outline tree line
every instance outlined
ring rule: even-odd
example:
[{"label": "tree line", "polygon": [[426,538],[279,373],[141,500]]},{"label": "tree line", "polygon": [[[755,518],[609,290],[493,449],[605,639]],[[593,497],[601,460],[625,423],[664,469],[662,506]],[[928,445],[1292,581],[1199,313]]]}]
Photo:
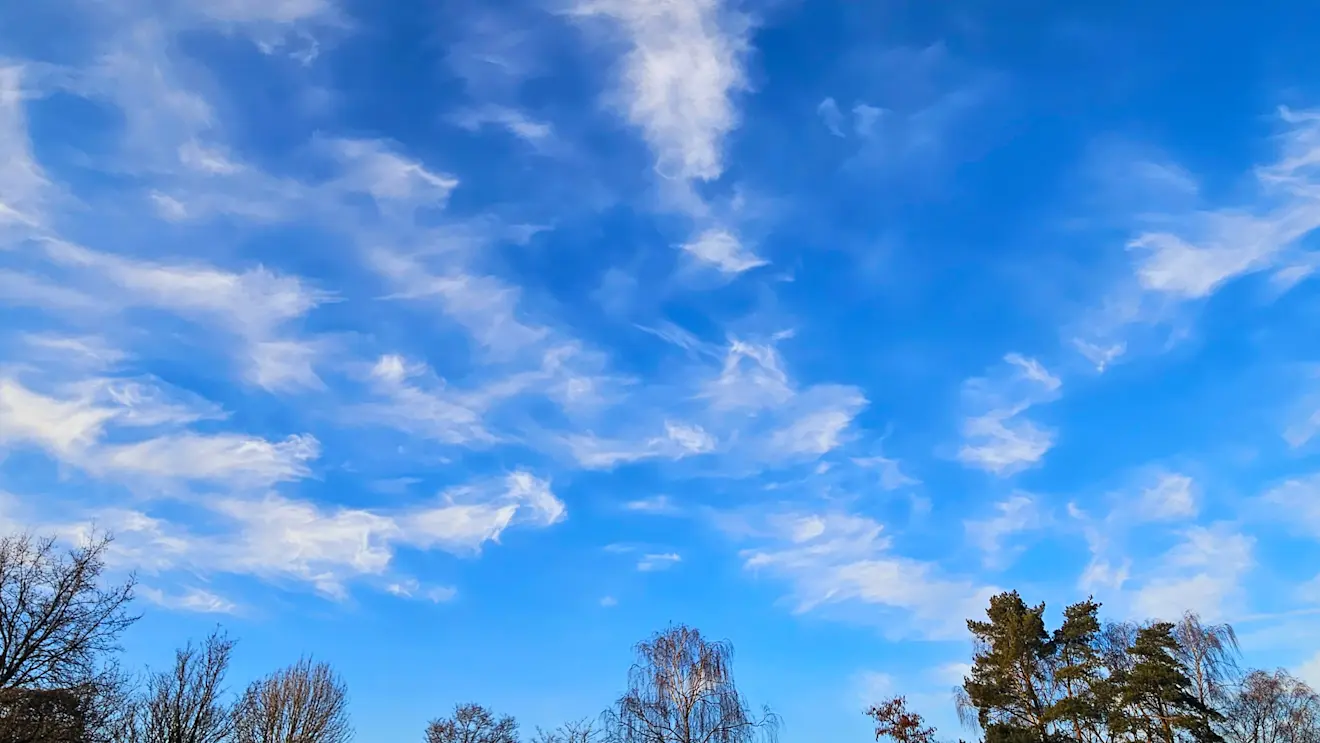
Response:
[{"label": "tree line", "polygon": [[[105,581],[106,536],[63,551],[54,539],[21,535],[0,538],[0,743],[349,743],[353,738],[346,684],[329,665],[306,657],[231,694],[225,680],[235,642],[220,630],[177,651],[171,668],[140,674],[125,673],[117,663],[118,637],[139,618],[130,611],[135,581]],[[1179,623],[1100,622],[1098,603],[1089,599],[1066,608],[1059,628],[1047,630],[1044,604],[1029,606],[1015,591],[992,598],[984,620],[967,621],[975,645],[971,670],[953,696],[963,722],[980,743],[1320,743],[1320,695],[1284,671],[1240,670],[1237,639],[1230,625],[1206,624],[1189,612]],[[739,692],[732,673],[732,647],[684,625],[670,626],[637,645],[625,692],[602,715],[534,732],[530,743],[776,743],[780,719],[768,709],[754,709]],[[429,723],[416,739],[427,743],[520,743],[517,720],[469,701]],[[897,696],[866,709],[877,738],[903,743],[935,743],[939,734]]]},{"label": "tree line", "polygon": [[[1177,622],[1100,622],[1100,603],[1090,599],[1067,606],[1057,629],[1047,630],[1044,603],[1029,606],[1015,590],[992,597],[984,620],[968,620],[974,651],[970,672],[954,695],[964,725],[979,732],[984,743],[1320,743],[1320,696],[1306,684],[1283,671],[1242,670],[1237,637],[1230,624],[1207,624],[1190,611]],[[902,743],[934,743],[938,734],[899,697],[869,709],[878,736]]]}]

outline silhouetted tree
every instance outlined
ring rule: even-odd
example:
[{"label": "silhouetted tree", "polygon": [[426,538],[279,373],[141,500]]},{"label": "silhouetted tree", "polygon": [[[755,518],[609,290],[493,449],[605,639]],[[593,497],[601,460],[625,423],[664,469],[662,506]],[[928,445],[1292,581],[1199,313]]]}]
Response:
[{"label": "silhouetted tree", "polygon": [[935,743],[936,730],[932,727],[926,726],[923,719],[919,714],[908,711],[905,697],[898,696],[869,708],[866,713],[875,722],[875,735],[877,741],[887,737],[897,743]]},{"label": "silhouetted tree", "polygon": [[134,585],[133,579],[104,589],[99,583],[104,571],[104,554],[111,541],[109,537],[95,538],[78,547],[60,553],[53,538],[35,538],[25,534],[0,538],[0,688],[66,689],[76,687],[95,679],[103,669],[103,656],[116,649],[119,635],[138,618],[127,613]]},{"label": "silhouetted tree", "polygon": [[727,642],[709,642],[695,629],[678,624],[637,645],[637,660],[630,672],[628,690],[605,716],[607,736],[612,743],[746,743],[775,740],[778,720],[768,709],[756,716],[737,689],[733,679],[731,666],[732,648]]},{"label": "silhouetted tree", "polygon": [[498,718],[488,710],[476,703],[457,704],[451,717],[432,720],[426,729],[426,743],[518,743],[518,725],[514,718],[506,715]]},{"label": "silhouetted tree", "polygon": [[1047,710],[1047,718],[1062,725],[1076,743],[1102,740],[1101,730],[1112,695],[1104,673],[1104,664],[1099,651],[1100,623],[1098,619],[1099,604],[1090,598],[1082,602],[1065,607],[1063,623],[1054,633],[1051,642],[1053,664],[1051,670],[1057,697]]},{"label": "silhouetted tree", "polygon": [[1051,707],[1050,670],[1052,648],[1043,618],[1044,604],[1028,607],[1018,593],[1014,591],[992,597],[987,612],[988,621],[967,620],[976,645],[971,674],[963,683],[969,702],[977,711],[978,723],[985,732],[986,743],[1015,743],[1019,741],[1051,743],[1050,712]]},{"label": "silhouetted tree", "polygon": [[77,547],[61,551],[54,539],[21,534],[0,537],[0,740],[21,741],[27,729],[48,729],[51,736],[78,734],[80,743],[95,743],[116,736],[125,704],[124,681],[112,659],[120,634],[138,618],[128,612],[134,580],[103,587],[104,555],[111,542],[110,536],[93,536]]},{"label": "silhouetted tree", "polygon": [[566,723],[553,730],[544,730],[539,728],[531,743],[596,743],[603,738],[603,731],[598,728],[589,720],[584,719],[577,721]]},{"label": "silhouetted tree", "polygon": [[1311,687],[1281,670],[1270,673],[1257,670],[1247,674],[1234,693],[1230,694],[1224,710],[1223,737],[1230,743],[1320,743],[1320,696]]},{"label": "silhouetted tree", "polygon": [[1174,743],[1187,738],[1200,743],[1217,743],[1222,740],[1211,728],[1211,724],[1218,716],[1199,701],[1193,691],[1193,683],[1176,656],[1179,651],[1172,622],[1157,622],[1139,630],[1129,652],[1133,659],[1130,669],[1115,678],[1121,707],[1112,724],[1121,733],[1139,735],[1141,740]]},{"label": "silhouetted tree", "polygon": [[250,685],[235,708],[234,725],[236,743],[347,743],[352,735],[347,706],[347,688],[327,663],[314,663],[305,657],[296,663]]},{"label": "silhouetted tree", "polygon": [[1226,701],[1238,674],[1237,659],[1240,650],[1235,632],[1229,624],[1204,624],[1196,613],[1190,611],[1185,613],[1174,629],[1174,637],[1178,644],[1175,655],[1186,671],[1192,684],[1192,693],[1206,709],[1216,709]]},{"label": "silhouetted tree", "polygon": [[153,673],[147,683],[147,692],[136,712],[134,739],[137,743],[225,743],[233,733],[233,712],[223,701],[223,684],[234,642],[218,632],[210,635],[199,648],[191,644],[177,651],[173,671]]}]

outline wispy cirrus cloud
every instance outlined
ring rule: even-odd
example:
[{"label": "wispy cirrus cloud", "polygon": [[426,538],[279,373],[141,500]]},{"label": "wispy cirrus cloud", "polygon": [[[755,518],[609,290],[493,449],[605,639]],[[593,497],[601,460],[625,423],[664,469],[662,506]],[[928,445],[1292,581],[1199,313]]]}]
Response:
[{"label": "wispy cirrus cloud", "polygon": [[1200,488],[1193,478],[1181,472],[1145,467],[1125,489],[1107,494],[1103,507],[1108,509],[1102,517],[1093,516],[1074,503],[1069,505],[1070,517],[1080,526],[1089,547],[1090,559],[1079,578],[1078,587],[1113,606],[1115,611],[1134,619],[1156,618],[1174,620],[1188,609],[1219,621],[1245,615],[1249,607],[1246,579],[1257,566],[1256,538],[1239,523],[1201,520]]},{"label": "wispy cirrus cloud", "polygon": [[853,421],[868,403],[860,388],[830,384],[803,385],[789,375],[777,344],[792,334],[780,334],[756,341],[731,338],[724,348],[701,346],[702,352],[667,385],[634,398],[628,422],[586,419],[583,424],[590,432],[564,436],[564,445],[583,466],[606,469],[648,459],[691,460],[699,462],[704,454],[718,472],[739,473],[811,462],[850,443]]},{"label": "wispy cirrus cloud", "polygon": [[966,403],[974,412],[963,420],[962,431],[964,442],[958,452],[958,459],[968,466],[980,468],[999,476],[1007,476],[1038,463],[1053,446],[1055,435],[1053,431],[1042,427],[1023,415],[1033,406],[1054,399],[1063,383],[1035,360],[1012,352],[1003,358],[1009,368],[990,377],[973,378],[965,383],[963,393]]},{"label": "wispy cirrus cloud", "polygon": [[1243,581],[1255,564],[1255,539],[1241,533],[1228,524],[1191,527],[1181,533],[1179,542],[1160,557],[1141,583],[1132,598],[1132,616],[1137,617],[1153,617],[1169,621],[1176,620],[1185,611],[1194,611],[1211,621],[1221,620],[1241,611],[1244,606]]},{"label": "wispy cirrus cloud", "polygon": [[668,569],[674,565],[682,561],[681,555],[674,553],[656,553],[644,555],[637,563],[637,570],[643,572],[654,572]]},{"label": "wispy cirrus cloud", "polygon": [[0,66],[0,228],[5,229],[6,241],[40,227],[44,217],[45,202],[53,190],[43,170],[33,157],[23,102],[26,92],[24,86],[24,68],[18,65]]},{"label": "wispy cirrus cloud", "polygon": [[745,59],[748,49],[749,19],[717,0],[630,3],[613,0],[581,0],[571,10],[578,16],[606,18],[615,23],[630,49],[624,54],[618,90],[619,100],[630,122],[640,128],[654,153],[658,169],[664,176],[681,180],[713,180],[723,172],[722,139],[738,125],[738,113],[732,97],[746,86]]},{"label": "wispy cirrus cloud", "polygon": [[767,574],[789,584],[796,612],[806,612],[840,604],[856,604],[880,608],[886,631],[894,636],[945,639],[959,637],[965,626],[964,619],[980,610],[996,590],[968,579],[946,575],[938,565],[897,555],[882,524],[863,516],[841,513],[818,513],[783,511],[748,524],[741,518],[736,525],[725,524],[732,534],[757,543],[741,552],[746,569],[758,574]]},{"label": "wispy cirrus cloud", "polygon": [[[224,482],[234,487],[257,486],[298,479],[311,474],[306,463],[319,457],[319,442],[311,435],[294,435],[280,442],[234,433],[204,434],[185,429],[186,424],[219,414],[212,405],[190,407],[169,400],[170,393],[143,380],[98,379],[46,393],[29,388],[16,378],[0,379],[0,442],[12,447],[35,446],[59,460],[97,475],[120,477],[142,477],[199,482]],[[134,441],[124,441],[124,436],[144,427],[165,428]]]},{"label": "wispy cirrus cloud", "polygon": [[[306,584],[330,598],[345,599],[350,584],[363,581],[396,595],[414,595],[432,600],[441,595],[436,587],[422,589],[415,579],[393,568],[399,549],[440,550],[462,556],[478,555],[484,545],[497,542],[505,531],[514,527],[545,528],[566,518],[565,504],[551,491],[549,482],[522,471],[445,490],[431,502],[393,509],[335,507],[273,493],[248,497],[232,496],[198,502],[199,527],[156,518],[137,510],[91,507],[79,514],[64,512],[53,518],[35,513],[24,514],[29,523],[39,523],[44,530],[76,537],[97,529],[110,531],[116,536],[110,558],[116,566],[149,570],[154,575],[172,575],[179,572],[249,576],[271,581]],[[162,604],[178,609],[220,611],[186,588],[181,596],[158,589]]]},{"label": "wispy cirrus cloud", "polygon": [[725,171],[724,141],[741,123],[735,96],[748,88],[746,66],[753,20],[724,0],[688,0],[634,3],[615,0],[581,0],[571,5],[570,16],[582,19],[605,19],[625,46],[614,99],[629,122],[641,131],[671,201],[694,218],[698,230],[681,246],[691,257],[730,276],[769,263],[749,249],[729,221],[713,214],[707,201],[693,190],[693,183],[717,181]]},{"label": "wispy cirrus cloud", "polygon": [[[1320,226],[1320,155],[1320,112],[1282,108],[1278,112],[1277,154],[1274,160],[1256,166],[1247,174],[1251,183],[1246,197],[1226,203],[1205,204],[1196,179],[1180,168],[1138,161],[1146,177],[1153,177],[1185,197],[1171,203],[1169,211],[1142,215],[1126,245],[1131,273],[1117,281],[1106,294],[1102,307],[1081,321],[1077,347],[1101,370],[1123,356],[1139,338],[1138,330],[1173,323],[1185,314],[1185,309],[1210,298],[1227,285],[1246,276],[1268,272],[1277,296],[1305,280],[1314,270],[1316,259],[1304,243]],[[1161,335],[1160,348],[1170,343]]]},{"label": "wispy cirrus cloud", "polygon": [[1026,492],[1016,492],[994,506],[994,515],[984,519],[964,521],[964,527],[968,540],[982,552],[985,566],[992,569],[1001,569],[1008,566],[1022,549],[1020,545],[1006,544],[1013,536],[1041,529],[1050,521],[1049,516],[1036,498]]},{"label": "wispy cirrus cloud", "polygon": [[[290,336],[287,326],[334,297],[296,277],[278,274],[259,266],[237,273],[201,263],[160,263],[119,256],[60,241],[48,241],[43,244],[44,254],[69,287],[80,287],[85,296],[96,297],[105,309],[122,312],[145,310],[167,312],[228,334],[237,343],[233,353],[249,381],[274,391],[320,386],[320,380],[314,370],[316,343]],[[95,324],[105,317],[80,314],[68,318],[73,324]]]},{"label": "wispy cirrus cloud", "polygon": [[236,614],[239,610],[238,604],[203,588],[190,587],[176,593],[168,592],[149,586],[138,586],[135,592],[152,603],[164,608],[179,611],[207,614]]}]

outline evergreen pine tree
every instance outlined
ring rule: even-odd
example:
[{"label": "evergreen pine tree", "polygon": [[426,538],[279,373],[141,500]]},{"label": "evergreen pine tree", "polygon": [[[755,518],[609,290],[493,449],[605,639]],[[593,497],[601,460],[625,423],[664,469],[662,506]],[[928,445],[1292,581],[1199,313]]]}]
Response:
[{"label": "evergreen pine tree", "polygon": [[1048,710],[1048,718],[1061,726],[1062,733],[1077,743],[1102,740],[1100,729],[1106,718],[1106,708],[1109,698],[1103,663],[1098,646],[1101,626],[1097,616],[1100,604],[1089,598],[1065,608],[1063,624],[1053,633],[1052,646],[1054,653],[1053,679],[1058,696]]},{"label": "evergreen pine tree", "polygon": [[1118,700],[1121,710],[1112,723],[1116,731],[1136,736],[1141,740],[1163,743],[1190,741],[1197,743],[1222,743],[1222,738],[1213,731],[1207,722],[1218,717],[1196,698],[1192,690],[1192,682],[1177,658],[1178,645],[1173,634],[1174,624],[1159,622],[1139,630],[1129,652],[1133,662],[1130,668],[1118,677]]},{"label": "evergreen pine tree", "polygon": [[968,627],[974,637],[977,647],[971,674],[964,682],[964,689],[985,734],[985,743],[1053,743],[1048,713],[1051,708],[1049,671],[1053,649],[1043,620],[1044,604],[1028,607],[1015,590],[992,597],[987,613],[988,621],[968,620]]}]

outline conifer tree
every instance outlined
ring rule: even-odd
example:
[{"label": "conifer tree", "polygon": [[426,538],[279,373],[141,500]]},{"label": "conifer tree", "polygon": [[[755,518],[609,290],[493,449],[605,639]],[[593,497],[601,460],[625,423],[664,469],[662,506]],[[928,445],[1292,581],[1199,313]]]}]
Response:
[{"label": "conifer tree", "polygon": [[1210,722],[1219,716],[1201,703],[1193,692],[1193,684],[1177,657],[1179,650],[1172,623],[1158,622],[1139,629],[1129,652],[1132,659],[1131,668],[1116,677],[1120,707],[1111,723],[1116,732],[1137,736],[1138,740],[1166,743],[1189,741],[1197,743],[1221,743],[1223,739],[1211,729]]},{"label": "conifer tree", "polygon": [[1104,666],[1099,649],[1100,623],[1098,619],[1100,604],[1089,598],[1065,608],[1063,623],[1053,634],[1052,647],[1054,655],[1053,678],[1058,695],[1048,711],[1048,718],[1063,727],[1063,734],[1077,743],[1103,740],[1100,729],[1105,720],[1110,695],[1104,672]]},{"label": "conifer tree", "polygon": [[1043,620],[1044,604],[1028,607],[1018,593],[1014,591],[992,597],[987,613],[988,621],[969,620],[967,624],[977,646],[971,674],[964,682],[964,689],[985,734],[985,743],[1053,743],[1049,714],[1052,706],[1049,675],[1052,652],[1052,645]]}]

